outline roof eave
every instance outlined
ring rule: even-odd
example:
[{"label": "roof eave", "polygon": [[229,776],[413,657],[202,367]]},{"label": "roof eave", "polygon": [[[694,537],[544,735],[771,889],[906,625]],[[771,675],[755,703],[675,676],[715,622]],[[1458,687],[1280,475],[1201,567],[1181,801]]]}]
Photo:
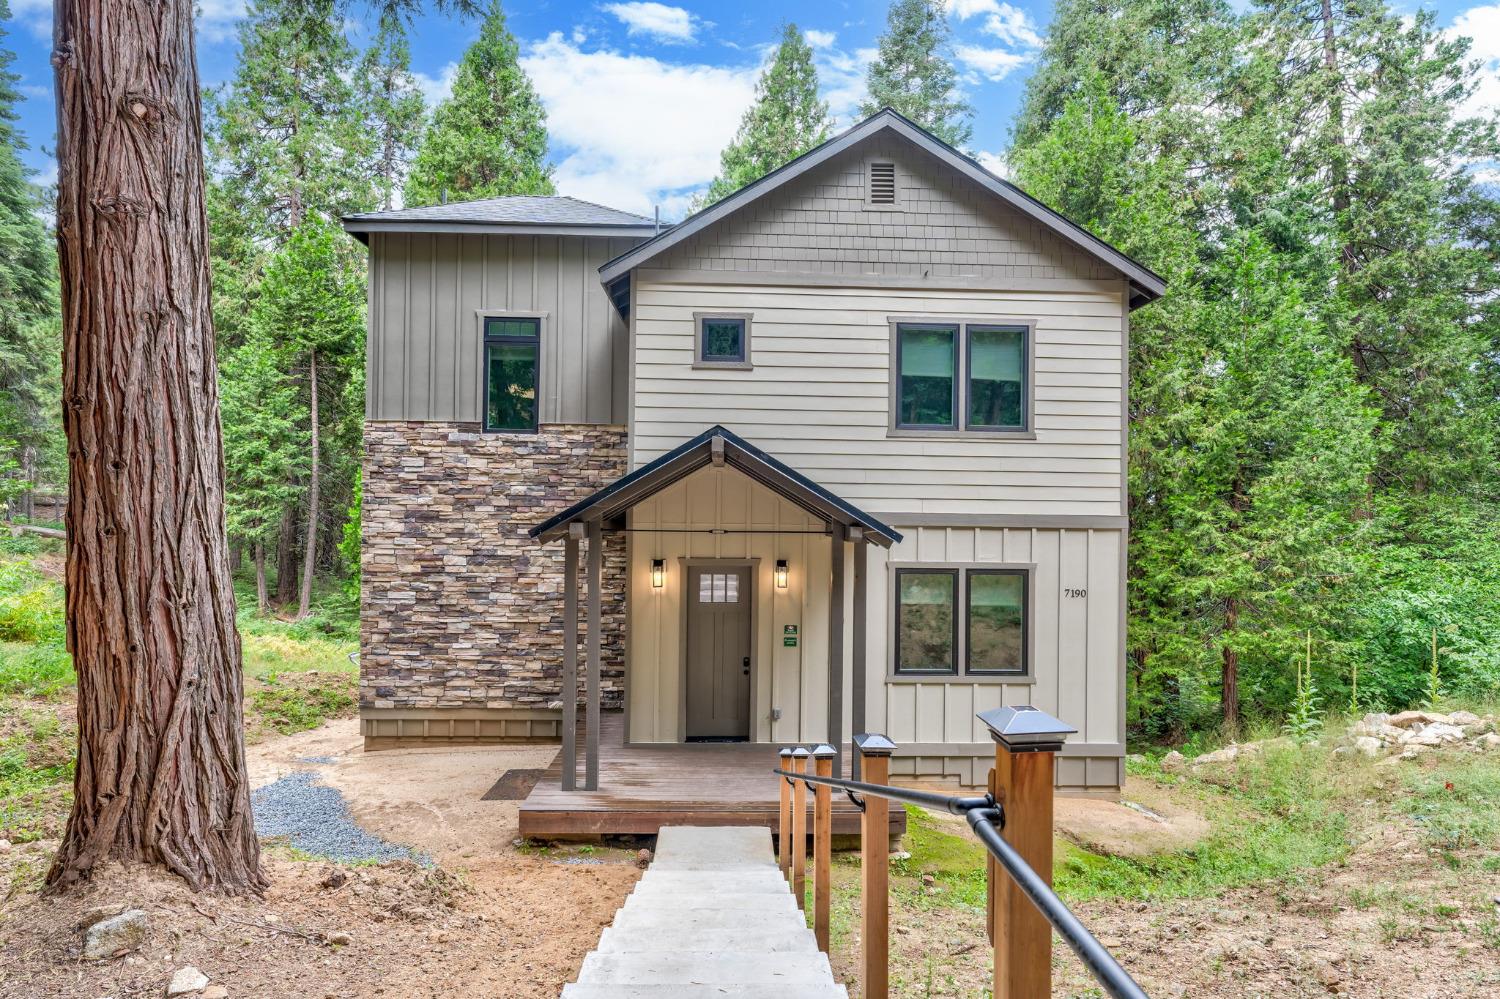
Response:
[{"label": "roof eave", "polygon": [[598,237],[651,237],[659,232],[654,224],[623,224],[497,223],[444,220],[378,220],[349,217],[341,220],[343,229],[366,244],[370,233],[443,233],[501,235],[552,235]]}]

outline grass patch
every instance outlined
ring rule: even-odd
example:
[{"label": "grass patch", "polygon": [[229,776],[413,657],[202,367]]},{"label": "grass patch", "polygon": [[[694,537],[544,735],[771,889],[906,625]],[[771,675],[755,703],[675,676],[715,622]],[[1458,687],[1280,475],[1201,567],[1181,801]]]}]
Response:
[{"label": "grass patch", "polygon": [[0,837],[16,842],[25,842],[58,834],[69,804],[74,770],[74,731],[59,715],[46,709],[14,704],[0,705],[0,786]]},{"label": "grass patch", "polygon": [[[985,861],[987,854],[980,842],[965,830],[960,833],[947,831],[940,820],[922,808],[907,805],[907,832],[902,844],[910,857],[892,860],[892,873],[900,878],[915,879],[916,884],[907,889],[919,905],[956,903],[977,908],[984,908],[986,891]],[[921,878],[929,874],[942,893],[936,896],[925,893]]]},{"label": "grass patch", "polygon": [[1421,827],[1430,846],[1445,853],[1475,848],[1488,849],[1500,841],[1500,766],[1491,758],[1478,756],[1463,759],[1445,760],[1436,768],[1404,774],[1404,794],[1401,799],[1403,809]]},{"label": "grass patch", "polygon": [[254,717],[249,727],[255,730],[269,729],[285,735],[316,728],[331,718],[347,715],[355,706],[355,681],[352,676],[335,674],[327,677],[280,676],[269,674],[259,680],[261,685],[249,691],[249,702]]}]

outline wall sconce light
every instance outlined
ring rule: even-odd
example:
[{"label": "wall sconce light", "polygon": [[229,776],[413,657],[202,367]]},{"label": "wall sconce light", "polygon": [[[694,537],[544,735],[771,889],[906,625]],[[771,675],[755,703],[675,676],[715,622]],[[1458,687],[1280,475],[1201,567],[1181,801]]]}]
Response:
[{"label": "wall sconce light", "polygon": [[664,559],[658,558],[654,558],[651,564],[651,580],[653,588],[660,588],[664,587],[665,567]]},{"label": "wall sconce light", "polygon": [[788,564],[786,559],[778,559],[775,564],[774,576],[776,588],[786,589],[788,585]]}]

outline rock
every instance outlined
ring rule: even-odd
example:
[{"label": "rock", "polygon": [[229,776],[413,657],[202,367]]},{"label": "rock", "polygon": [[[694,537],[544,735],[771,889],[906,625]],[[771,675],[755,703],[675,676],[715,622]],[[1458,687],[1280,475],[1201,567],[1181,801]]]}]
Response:
[{"label": "rock", "polygon": [[1186,759],[1182,753],[1176,750],[1172,750],[1163,757],[1160,763],[1161,769],[1165,772],[1176,772],[1181,770],[1185,763]]},{"label": "rock", "polygon": [[228,990],[222,986],[216,985],[212,985],[201,992],[201,999],[228,999]]},{"label": "rock", "polygon": [[169,997],[187,995],[199,993],[209,985],[209,978],[195,967],[191,966],[186,966],[177,970],[173,975],[165,993]]},{"label": "rock", "polygon": [[1192,761],[1194,766],[1206,764],[1215,764],[1232,762],[1240,755],[1241,747],[1231,744],[1231,745],[1215,751],[1200,755]]},{"label": "rock", "polygon": [[1388,723],[1390,718],[1390,714],[1383,712],[1366,713],[1359,723],[1366,727],[1377,731]]},{"label": "rock", "polygon": [[1480,736],[1474,740],[1474,744],[1482,749],[1490,750],[1500,748],[1500,735],[1492,732]]},{"label": "rock", "polygon": [[1450,720],[1448,716],[1440,713],[1418,710],[1408,710],[1391,716],[1388,721],[1390,725],[1400,728],[1409,728],[1417,724],[1446,723]]},{"label": "rock", "polygon": [[0,853],[8,853],[12,848],[12,843],[7,839],[0,839]]},{"label": "rock", "polygon": [[1124,946],[1124,942],[1121,938],[1112,936],[1104,936],[1097,938],[1102,946],[1111,951],[1116,951]]},{"label": "rock", "polygon": [[336,868],[330,868],[325,875],[321,882],[322,887],[333,889],[339,888],[347,882],[348,878],[347,874],[343,870]]},{"label": "rock", "polygon": [[149,918],[145,912],[137,909],[130,909],[112,917],[101,919],[86,929],[82,956],[87,960],[101,960],[125,954],[140,947],[146,937],[149,927]]},{"label": "rock", "polygon": [[1464,726],[1475,725],[1482,723],[1481,717],[1471,712],[1460,710],[1449,714],[1448,719],[1450,724],[1462,727]]},{"label": "rock", "polygon": [[1436,747],[1444,744],[1461,742],[1464,738],[1464,733],[1462,729],[1450,724],[1439,722],[1421,725],[1405,743],[1410,746]]},{"label": "rock", "polygon": [[125,905],[120,903],[111,903],[91,907],[83,912],[75,923],[75,929],[81,933],[103,920],[119,915],[126,909]]},{"label": "rock", "polygon": [[1354,748],[1364,755],[1370,757],[1378,756],[1384,747],[1382,741],[1376,738],[1365,736],[1360,736],[1355,739],[1353,744]]},{"label": "rock", "polygon": [[935,877],[931,874],[923,874],[921,879],[924,886],[930,887],[935,885]]},{"label": "rock", "polygon": [[1342,981],[1342,975],[1333,965],[1325,962],[1321,962],[1316,970],[1317,977],[1320,983],[1330,992],[1337,992]]},{"label": "rock", "polygon": [[653,851],[643,848],[637,852],[637,862],[640,867],[644,868],[648,866],[654,858]]},{"label": "rock", "polygon": [[352,934],[346,931],[334,931],[326,935],[327,942],[332,945],[343,946],[348,946],[352,944],[353,940]]}]

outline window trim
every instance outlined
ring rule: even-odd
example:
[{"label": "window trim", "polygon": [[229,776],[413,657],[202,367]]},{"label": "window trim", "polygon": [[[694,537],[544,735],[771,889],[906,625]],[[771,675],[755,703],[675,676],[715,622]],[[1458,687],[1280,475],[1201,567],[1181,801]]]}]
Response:
[{"label": "window trim", "polygon": [[[895,315],[886,317],[890,340],[888,418],[887,437],[926,437],[933,438],[1011,440],[1035,440],[1036,333],[1038,322],[1037,318],[1001,316],[989,317],[962,316]],[[959,327],[955,375],[954,426],[925,426],[900,423],[900,327],[942,325]],[[969,426],[969,377],[971,351],[970,326],[982,328],[1013,328],[1022,330],[1024,335],[1023,384],[1023,426],[1019,428],[993,428]]]},{"label": "window trim", "polygon": [[[546,341],[549,313],[542,311],[528,311],[498,308],[475,310],[478,333],[478,418],[481,432],[485,434],[537,434],[542,424],[542,405],[544,361],[544,345]],[[532,409],[532,425],[527,428],[493,428],[488,423],[488,405],[489,375],[488,354],[491,344],[533,342],[536,346],[536,391]],[[537,328],[536,338],[512,336],[487,336],[485,323],[490,319],[535,321]]]},{"label": "window trim", "polygon": [[[963,600],[964,628],[963,675],[974,677],[1028,677],[1030,673],[1030,644],[1032,596],[1031,591],[1031,571],[1024,569],[1000,567],[968,567],[963,572]],[[971,612],[972,579],[976,576],[1019,576],[1022,582],[1021,635],[1021,666],[1019,670],[1009,669],[976,669],[972,662],[972,630],[973,622]]]},{"label": "window trim", "polygon": [[[752,370],[751,340],[753,313],[745,312],[715,311],[715,312],[693,312],[694,331],[693,360],[692,368],[697,369],[740,370]],[[704,355],[704,321],[728,320],[741,322],[743,327],[742,340],[742,358],[735,360],[706,359]]]},{"label": "window trim", "polygon": [[[927,562],[902,561],[888,563],[887,604],[890,620],[885,682],[891,684],[940,682],[945,683],[1032,685],[1036,683],[1036,630],[1034,626],[1037,564],[1033,562]],[[899,575],[905,571],[927,572],[948,571],[958,574],[955,597],[960,613],[955,615],[956,642],[955,653],[955,672],[903,672],[898,670],[899,650]],[[1023,672],[968,671],[969,624],[968,617],[968,576],[970,572],[1023,574],[1025,578],[1023,586]]]},{"label": "window trim", "polygon": [[[958,568],[943,566],[902,566],[893,570],[892,635],[891,657],[893,674],[905,678],[927,678],[950,679],[961,675],[962,649],[960,642],[959,610],[963,594],[963,573]],[[906,575],[947,575],[952,577],[954,604],[950,637],[953,657],[953,666],[951,670],[928,670],[903,668],[900,661],[901,615],[901,578]]]},{"label": "window trim", "polygon": [[[926,431],[956,431],[961,428],[960,409],[962,394],[959,389],[963,371],[961,343],[965,340],[963,324],[954,322],[900,322],[895,324],[894,387],[892,420],[895,428],[903,430]],[[953,419],[947,424],[909,424],[900,422],[903,339],[902,335],[903,329],[930,330],[951,330],[953,378],[950,390],[950,411]]]}]

